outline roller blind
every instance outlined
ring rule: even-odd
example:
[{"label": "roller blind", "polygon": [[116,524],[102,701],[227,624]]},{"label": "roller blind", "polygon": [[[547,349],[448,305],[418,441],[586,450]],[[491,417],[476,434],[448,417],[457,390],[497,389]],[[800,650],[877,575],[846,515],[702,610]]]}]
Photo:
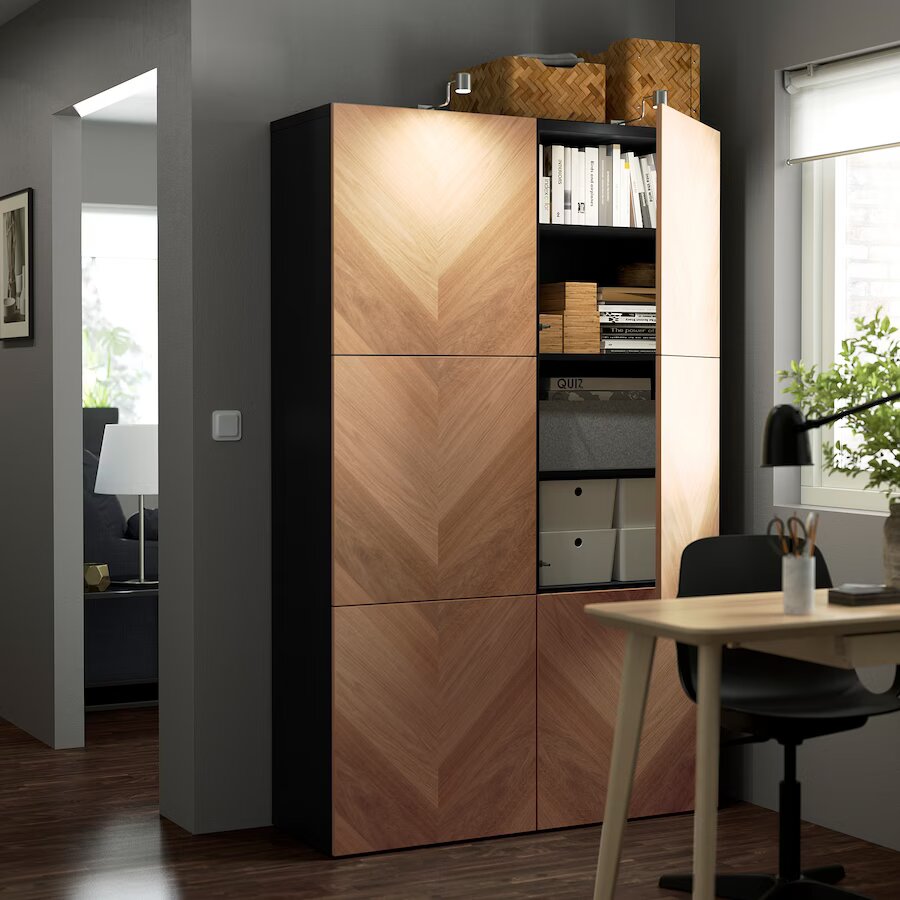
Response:
[{"label": "roller blind", "polygon": [[813,158],[836,156],[900,144],[900,47],[888,50],[784,73],[784,86],[790,96],[790,163],[797,163]]}]

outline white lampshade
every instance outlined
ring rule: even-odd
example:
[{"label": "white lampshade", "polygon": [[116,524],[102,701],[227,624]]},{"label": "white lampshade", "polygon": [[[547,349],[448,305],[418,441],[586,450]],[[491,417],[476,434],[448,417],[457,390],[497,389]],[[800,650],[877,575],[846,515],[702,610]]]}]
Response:
[{"label": "white lampshade", "polygon": [[158,428],[157,424],[143,425],[110,424],[105,426],[94,493],[101,494],[148,495],[158,494]]}]

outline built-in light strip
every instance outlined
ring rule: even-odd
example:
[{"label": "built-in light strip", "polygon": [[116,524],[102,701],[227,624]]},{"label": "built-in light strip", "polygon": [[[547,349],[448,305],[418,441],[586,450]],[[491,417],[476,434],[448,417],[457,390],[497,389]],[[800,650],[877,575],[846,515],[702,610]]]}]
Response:
[{"label": "built-in light strip", "polygon": [[83,118],[105,108],[135,95],[155,88],[157,83],[157,70],[153,69],[134,78],[124,82],[74,105],[76,112]]}]

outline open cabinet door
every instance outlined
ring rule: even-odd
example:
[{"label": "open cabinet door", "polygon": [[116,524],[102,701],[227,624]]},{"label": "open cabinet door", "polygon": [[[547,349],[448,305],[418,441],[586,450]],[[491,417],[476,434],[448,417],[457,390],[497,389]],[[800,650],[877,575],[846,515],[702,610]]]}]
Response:
[{"label": "open cabinet door", "polygon": [[719,524],[720,232],[720,136],[717,131],[667,106],[659,111],[657,155],[658,189],[657,268],[658,314],[657,400],[658,584],[661,598],[676,596],[682,549],[698,538],[718,534]]}]

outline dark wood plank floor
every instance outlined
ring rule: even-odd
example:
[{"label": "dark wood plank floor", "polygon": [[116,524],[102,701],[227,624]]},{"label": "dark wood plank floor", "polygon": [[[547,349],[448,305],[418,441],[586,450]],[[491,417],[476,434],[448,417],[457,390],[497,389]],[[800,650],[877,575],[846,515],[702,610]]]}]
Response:
[{"label": "dark wood plank floor", "polygon": [[[600,828],[584,828],[333,861],[270,828],[194,838],[158,816],[157,746],[155,709],[92,713],[88,717],[86,750],[52,751],[0,719],[0,896],[26,900],[66,898],[81,900],[172,900],[176,898],[328,898],[332,900],[491,898],[589,898]],[[692,816],[639,821],[628,826],[619,896],[628,900],[682,898],[654,887],[660,872],[685,870],[690,864]],[[820,865],[839,860],[851,870],[846,886],[877,898],[900,898],[900,854],[814,826],[805,826],[805,865]],[[765,871],[775,868],[775,815],[743,804],[723,811],[720,821],[720,868]]]}]

